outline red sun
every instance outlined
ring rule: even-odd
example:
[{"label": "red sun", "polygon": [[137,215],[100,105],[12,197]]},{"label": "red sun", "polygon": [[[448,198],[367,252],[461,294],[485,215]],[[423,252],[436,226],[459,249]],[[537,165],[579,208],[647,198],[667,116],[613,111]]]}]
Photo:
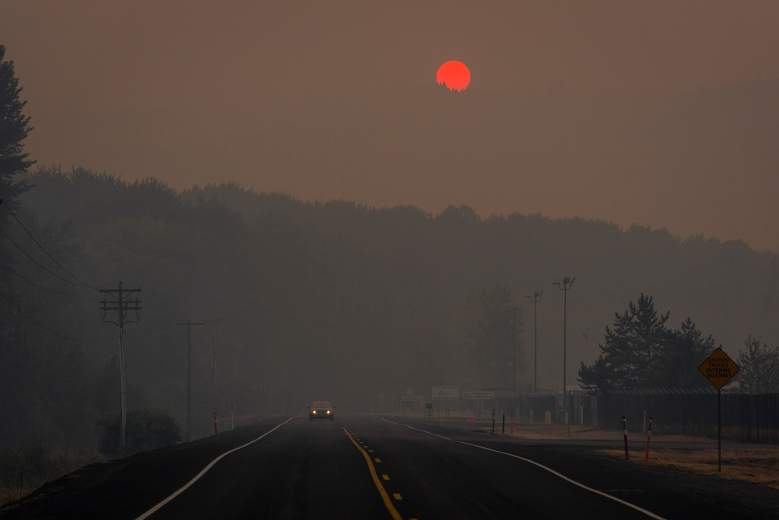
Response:
[{"label": "red sun", "polygon": [[451,91],[461,92],[466,90],[470,83],[471,77],[471,73],[468,67],[462,62],[455,60],[444,62],[438,69],[436,75],[436,81],[438,85],[446,86]]}]

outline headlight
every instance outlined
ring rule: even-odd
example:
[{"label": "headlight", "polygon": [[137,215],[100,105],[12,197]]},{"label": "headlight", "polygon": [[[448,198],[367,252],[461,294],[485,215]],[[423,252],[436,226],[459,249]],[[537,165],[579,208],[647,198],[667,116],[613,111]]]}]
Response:
[{"label": "headlight", "polygon": [[328,414],[331,414],[331,412],[332,411],[328,410],[327,409],[326,414],[330,415]]},{"label": "headlight", "polygon": [[312,410],[312,414],[315,415],[317,414],[317,411],[316,410]]}]

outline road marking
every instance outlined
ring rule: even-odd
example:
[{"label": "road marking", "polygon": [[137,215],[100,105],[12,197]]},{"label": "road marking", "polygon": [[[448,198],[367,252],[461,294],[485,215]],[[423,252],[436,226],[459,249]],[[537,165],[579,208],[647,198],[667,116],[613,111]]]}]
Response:
[{"label": "road marking", "polygon": [[402,497],[400,493],[395,492],[394,494],[393,492],[393,496],[396,501],[402,501]]},{"label": "road marking", "polygon": [[390,479],[389,475],[387,474],[382,474],[382,479],[386,481],[389,481]]},{"label": "road marking", "polygon": [[157,504],[136,518],[136,520],[144,520],[148,518],[185,491],[195,483],[223,458],[235,452],[251,445],[261,440],[281,427],[291,421],[294,417],[291,417],[267,431],[258,437],[246,443],[223,453],[215,458],[187,483]]},{"label": "road marking", "polygon": [[414,427],[410,425],[405,424],[396,422],[385,418],[382,418],[383,421],[393,424],[405,427],[409,429],[445,440],[452,441],[452,439],[443,435],[438,434],[422,429]]},{"label": "road marking", "polygon": [[665,518],[641,507],[599,490],[595,489],[566,476],[563,474],[549,467],[530,459],[511,453],[464,441],[457,440],[405,424],[382,418],[384,421],[406,427],[412,430],[429,435],[460,444],[511,457],[533,465],[558,477],[574,485],[592,493],[599,495],[623,505],[656,520],[666,520]]},{"label": "road marking", "polygon": [[357,443],[348,430],[344,426],[343,430],[346,435],[363,456],[369,468],[372,480],[380,494],[383,502],[393,520],[402,520],[402,517],[392,502],[386,490],[382,484],[379,478],[371,458],[365,450]]}]

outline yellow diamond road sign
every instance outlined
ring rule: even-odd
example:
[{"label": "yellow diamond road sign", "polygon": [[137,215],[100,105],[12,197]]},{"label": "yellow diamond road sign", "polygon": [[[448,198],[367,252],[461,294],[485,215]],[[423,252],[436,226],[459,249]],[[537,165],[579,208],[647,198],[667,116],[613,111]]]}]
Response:
[{"label": "yellow diamond road sign", "polygon": [[739,371],[739,367],[728,355],[723,349],[717,348],[698,366],[698,370],[706,377],[715,388],[719,389],[726,385]]}]

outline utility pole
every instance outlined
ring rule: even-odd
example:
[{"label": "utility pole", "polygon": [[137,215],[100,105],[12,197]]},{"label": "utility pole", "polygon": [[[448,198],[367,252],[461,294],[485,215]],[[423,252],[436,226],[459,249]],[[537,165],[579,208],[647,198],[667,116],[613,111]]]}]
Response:
[{"label": "utility pole", "polygon": [[192,328],[196,326],[202,326],[207,323],[203,321],[179,320],[176,325],[187,327],[187,403],[186,422],[185,441],[189,442],[191,439],[191,364],[192,342]]},{"label": "utility pole", "polygon": [[[126,366],[123,340],[125,324],[136,323],[140,320],[139,313],[141,309],[139,298],[131,299],[128,295],[140,293],[142,289],[125,289],[121,280],[116,289],[100,289],[99,292],[107,296],[100,302],[103,313],[103,322],[115,324],[119,329],[119,359],[120,381],[120,420],[119,443],[120,450],[124,451],[126,444]],[[128,311],[135,311],[135,320],[129,320],[126,315]],[[109,312],[116,312],[116,321],[107,318]],[[107,299],[112,297],[116,299]]]},{"label": "utility pole", "polygon": [[518,306],[514,305],[512,308],[513,313],[512,326],[512,343],[513,359],[512,372],[513,390],[515,399],[518,398],[518,379],[517,375],[518,369],[518,357],[519,359],[518,351],[517,332]]},{"label": "utility pole", "polygon": [[553,282],[554,285],[558,286],[563,295],[563,375],[563,401],[564,419],[567,426],[568,434],[570,436],[570,426],[567,401],[566,374],[567,354],[567,293],[571,288],[575,280],[575,277],[569,276],[565,276],[562,280]]},{"label": "utility pole", "polygon": [[528,299],[532,299],[533,305],[533,340],[534,360],[533,393],[537,392],[537,304],[542,298],[543,292],[539,290],[534,290],[533,294],[525,297]]},{"label": "utility pole", "polygon": [[214,434],[218,434],[218,427],[217,416],[219,404],[217,383],[216,378],[217,343],[217,328],[213,327],[211,335],[211,392],[213,423]]}]

